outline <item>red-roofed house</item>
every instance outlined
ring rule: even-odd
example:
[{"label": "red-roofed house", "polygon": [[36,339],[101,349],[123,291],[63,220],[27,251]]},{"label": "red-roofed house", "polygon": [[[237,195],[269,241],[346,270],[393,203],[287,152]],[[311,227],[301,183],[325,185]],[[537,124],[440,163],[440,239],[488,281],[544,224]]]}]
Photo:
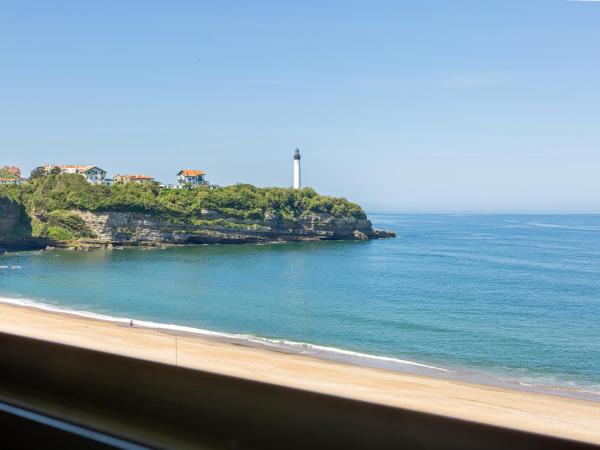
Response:
[{"label": "red-roofed house", "polygon": [[21,179],[19,178],[10,178],[0,177],[0,185],[12,184],[13,185],[21,184]]},{"label": "red-roofed house", "polygon": [[188,185],[192,187],[195,187],[209,184],[205,179],[206,172],[199,170],[186,169],[181,171],[177,174],[179,185]]},{"label": "red-roofed house", "polygon": [[6,185],[7,184],[19,184],[22,182],[21,175],[21,170],[17,167],[13,167],[5,166],[0,168],[0,184]]}]

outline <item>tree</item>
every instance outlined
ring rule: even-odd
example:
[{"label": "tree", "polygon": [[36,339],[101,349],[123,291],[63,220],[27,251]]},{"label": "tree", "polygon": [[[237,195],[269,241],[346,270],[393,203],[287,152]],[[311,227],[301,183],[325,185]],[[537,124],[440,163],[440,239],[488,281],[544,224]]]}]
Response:
[{"label": "tree", "polygon": [[36,167],[31,173],[29,179],[32,180],[38,179],[43,177],[47,175],[47,173],[44,167]]},{"label": "tree", "polygon": [[54,175],[60,175],[61,173],[61,169],[58,167],[53,167],[49,172],[49,174]]},{"label": "tree", "polygon": [[0,168],[0,178],[7,178],[14,179],[18,177],[13,173],[8,170],[9,169],[4,168]]}]

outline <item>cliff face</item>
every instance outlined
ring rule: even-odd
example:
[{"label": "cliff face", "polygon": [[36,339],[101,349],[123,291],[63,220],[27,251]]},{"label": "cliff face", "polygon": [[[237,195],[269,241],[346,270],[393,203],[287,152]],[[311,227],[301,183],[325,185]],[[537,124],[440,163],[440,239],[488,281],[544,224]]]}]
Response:
[{"label": "cliff face", "polygon": [[210,211],[205,212],[206,220],[202,220],[200,224],[179,224],[170,222],[154,215],[124,212],[104,212],[74,211],[84,222],[94,237],[81,240],[88,244],[140,245],[183,244],[238,243],[254,243],[276,241],[331,240],[358,240],[391,237],[393,233],[374,230],[369,220],[343,218],[336,218],[330,215],[314,214],[290,222],[273,214],[264,221],[242,221],[222,217]]},{"label": "cliff face", "polygon": [[22,204],[20,204],[5,198],[0,198],[0,253],[10,249],[18,250],[33,249],[42,247],[46,244],[42,240],[31,238],[31,229],[28,217]]},{"label": "cliff face", "polygon": [[17,228],[21,221],[21,208],[18,204],[7,199],[0,199],[0,236],[5,236],[14,232]]}]

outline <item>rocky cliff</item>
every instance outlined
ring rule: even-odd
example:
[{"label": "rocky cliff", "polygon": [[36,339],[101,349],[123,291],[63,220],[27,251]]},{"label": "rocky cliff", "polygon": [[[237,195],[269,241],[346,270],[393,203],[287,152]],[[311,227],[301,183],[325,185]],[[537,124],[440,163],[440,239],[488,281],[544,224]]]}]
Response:
[{"label": "rocky cliff", "polygon": [[48,244],[45,240],[32,237],[30,224],[24,206],[15,201],[5,198],[0,198],[0,253],[10,250],[20,250],[40,248]]},{"label": "rocky cliff", "polygon": [[[16,233],[23,214],[15,204],[0,206],[0,248],[13,249],[43,248],[47,246],[58,247],[90,248],[110,246],[157,246],[175,244],[231,244],[285,241],[334,240],[364,240],[391,237],[396,235],[392,232],[373,229],[371,222],[365,219],[339,218],[325,214],[314,214],[290,222],[275,215],[264,221],[245,221],[226,218],[211,212],[206,213],[207,218],[198,224],[174,223],[156,215],[128,212],[96,212],[75,210],[69,212],[81,220],[79,227],[84,231],[83,236],[76,239],[41,239]],[[50,219],[38,213],[35,220],[44,223]]]},{"label": "rocky cliff", "polygon": [[16,230],[21,220],[21,206],[17,203],[8,199],[0,199],[0,236],[6,236]]},{"label": "rocky cliff", "polygon": [[144,245],[183,244],[240,243],[254,243],[276,241],[333,240],[363,240],[395,236],[393,232],[386,232],[373,229],[370,221],[350,218],[339,218],[323,214],[312,214],[294,221],[287,221],[273,214],[266,221],[244,221],[223,217],[211,211],[206,212],[206,218],[198,224],[177,224],[151,214],[120,212],[107,212],[73,211],[81,218],[93,237],[79,239],[80,242],[90,245]]}]

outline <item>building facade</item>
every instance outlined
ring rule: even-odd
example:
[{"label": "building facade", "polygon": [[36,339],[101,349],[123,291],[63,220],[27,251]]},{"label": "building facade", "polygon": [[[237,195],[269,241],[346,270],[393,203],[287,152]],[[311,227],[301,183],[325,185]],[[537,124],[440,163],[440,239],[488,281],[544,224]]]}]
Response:
[{"label": "building facade", "polygon": [[0,185],[16,185],[21,184],[21,179],[19,178],[12,178],[0,177]]},{"label": "building facade", "polygon": [[150,176],[142,175],[116,175],[113,180],[113,184],[155,184],[156,182],[155,178]]},{"label": "building facade", "polygon": [[208,185],[208,180],[207,182],[205,178],[206,172],[199,170],[184,169],[177,173],[177,178],[180,186],[189,186],[193,188],[199,186]]},{"label": "building facade", "polygon": [[107,172],[99,167],[90,165],[86,166],[76,165],[47,165],[43,167],[47,173],[50,173],[53,169],[58,168],[61,174],[79,174],[83,176],[88,183],[95,185],[108,185],[112,182],[106,178]]},{"label": "building facade", "polygon": [[22,181],[21,176],[21,171],[18,167],[10,166],[4,166],[0,168],[0,185],[14,185],[21,184]]}]

